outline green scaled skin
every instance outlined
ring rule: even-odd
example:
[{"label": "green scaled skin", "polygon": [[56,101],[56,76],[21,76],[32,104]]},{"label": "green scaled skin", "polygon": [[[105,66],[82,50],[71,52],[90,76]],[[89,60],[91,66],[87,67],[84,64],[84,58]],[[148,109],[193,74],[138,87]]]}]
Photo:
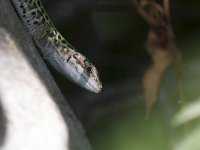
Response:
[{"label": "green scaled skin", "polygon": [[57,30],[50,19],[45,10],[42,4],[41,0],[11,0],[15,8],[23,23],[29,31],[36,44],[40,49],[43,56],[57,71],[61,73],[69,79],[84,88],[92,92],[99,93],[102,89],[102,85],[99,78],[98,72],[96,68],[85,56],[80,53],[72,46],[68,43],[65,39]]}]

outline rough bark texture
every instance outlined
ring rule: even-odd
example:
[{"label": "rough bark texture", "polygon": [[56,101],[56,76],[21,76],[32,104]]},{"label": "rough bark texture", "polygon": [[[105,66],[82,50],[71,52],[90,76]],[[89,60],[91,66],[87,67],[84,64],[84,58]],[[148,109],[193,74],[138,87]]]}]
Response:
[{"label": "rough bark texture", "polygon": [[0,149],[7,150],[23,150],[21,149],[30,150],[46,150],[44,149],[53,150],[92,150],[86,137],[81,125],[75,117],[71,109],[68,105],[54,81],[40,56],[31,39],[30,36],[18,18],[9,0],[0,0],[0,76]]}]

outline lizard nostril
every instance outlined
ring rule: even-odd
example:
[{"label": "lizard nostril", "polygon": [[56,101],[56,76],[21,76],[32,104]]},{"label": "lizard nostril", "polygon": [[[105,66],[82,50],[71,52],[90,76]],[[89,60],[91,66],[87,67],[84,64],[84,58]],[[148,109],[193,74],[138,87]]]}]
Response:
[{"label": "lizard nostril", "polygon": [[100,84],[99,89],[102,90],[103,86],[101,85]]}]

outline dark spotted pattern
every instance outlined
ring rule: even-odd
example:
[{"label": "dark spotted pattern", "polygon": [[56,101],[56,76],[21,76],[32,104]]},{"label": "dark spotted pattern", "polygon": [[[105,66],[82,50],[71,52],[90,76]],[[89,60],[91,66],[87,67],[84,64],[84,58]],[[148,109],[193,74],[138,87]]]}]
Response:
[{"label": "dark spotted pattern", "polygon": [[59,47],[61,54],[62,52],[65,56],[68,52],[66,51],[76,51],[74,47],[66,41],[64,37],[60,34],[54,26],[52,22],[46,12],[40,0],[13,0],[14,6],[16,3],[18,7],[16,7],[17,11],[18,11],[20,16],[22,16],[23,19],[22,20],[28,27],[28,28],[32,35],[34,35],[40,27],[44,25],[48,27],[50,31],[46,33],[48,33],[49,34],[44,37],[50,37],[48,38],[52,45],[53,43],[55,47]]},{"label": "dark spotted pattern", "polygon": [[[65,39],[57,30],[54,26],[52,22],[46,12],[41,2],[41,0],[11,0],[21,19],[25,25],[26,25],[34,40],[37,45],[41,50],[42,55],[44,55],[44,57],[49,57],[49,62],[54,66],[56,66],[55,69],[58,69],[59,72],[64,72],[62,71],[67,69],[65,68],[70,64],[74,65],[73,67],[76,69],[81,67],[81,68],[77,74],[81,74],[85,81],[81,81],[80,85],[84,87],[88,85],[87,81],[91,78],[95,80],[96,82],[89,83],[95,85],[98,90],[98,92],[102,88],[98,75],[98,73],[95,67],[86,58],[86,57],[79,53],[72,45],[68,43]],[[66,73],[66,75],[69,75],[69,73]],[[71,75],[70,78],[74,78]],[[54,56],[49,56],[49,55],[53,55]],[[70,70],[66,70],[68,71],[70,72]],[[76,81],[74,82],[78,82],[80,81]],[[84,75],[82,75],[83,72]]]}]

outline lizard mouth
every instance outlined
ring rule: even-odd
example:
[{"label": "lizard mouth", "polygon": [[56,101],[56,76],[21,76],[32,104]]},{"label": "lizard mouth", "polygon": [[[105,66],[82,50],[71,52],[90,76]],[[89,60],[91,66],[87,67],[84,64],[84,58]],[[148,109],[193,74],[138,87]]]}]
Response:
[{"label": "lizard mouth", "polygon": [[99,93],[102,91],[102,87],[101,83],[97,82],[96,81],[91,79],[92,78],[86,77],[83,75],[82,76],[85,82],[85,85],[83,85],[84,87],[92,92]]},{"label": "lizard mouth", "polygon": [[98,85],[98,88],[97,88],[93,86],[92,85],[93,89],[95,89],[95,93],[101,93],[102,89],[102,85]]},{"label": "lizard mouth", "polygon": [[[94,86],[92,83],[88,82],[87,83],[89,87],[89,90],[96,93],[101,93],[102,89],[102,85],[98,85]],[[87,87],[86,86],[86,88],[87,88]]]}]

